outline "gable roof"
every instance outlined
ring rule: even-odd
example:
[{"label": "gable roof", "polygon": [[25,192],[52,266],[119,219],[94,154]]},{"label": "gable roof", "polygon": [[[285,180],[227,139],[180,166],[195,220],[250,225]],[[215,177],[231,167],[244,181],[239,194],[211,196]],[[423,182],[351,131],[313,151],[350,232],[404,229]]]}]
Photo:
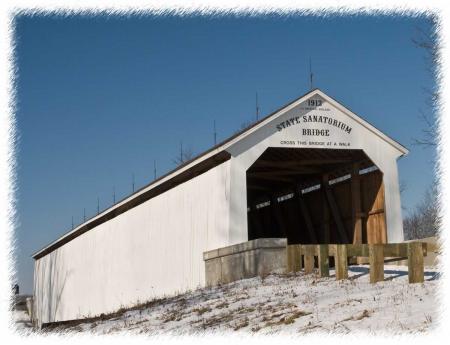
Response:
[{"label": "gable roof", "polygon": [[314,95],[319,95],[339,110],[397,149],[401,155],[407,154],[408,150],[399,143],[386,135],[369,123],[332,98],[317,88],[308,92],[240,131],[218,144],[200,154],[131,194],[97,215],[89,219],[72,230],[33,254],[32,257],[37,260],[84,233],[142,203],[192,178],[201,174],[231,158],[231,156],[226,150],[231,146],[250,135],[254,132],[303,102],[310,97]]},{"label": "gable roof", "polygon": [[320,89],[316,88],[286,105],[280,108],[249,127],[238,133],[234,136],[229,138],[220,145],[223,145],[223,149],[226,149],[238,141],[243,139],[258,129],[264,126],[276,118],[287,112],[314,95],[318,95],[325,99],[329,103],[345,114],[358,123],[389,144],[399,151],[403,156],[409,152],[407,148],[402,145],[382,132],[374,126],[356,114],[333,98],[324,93]]}]

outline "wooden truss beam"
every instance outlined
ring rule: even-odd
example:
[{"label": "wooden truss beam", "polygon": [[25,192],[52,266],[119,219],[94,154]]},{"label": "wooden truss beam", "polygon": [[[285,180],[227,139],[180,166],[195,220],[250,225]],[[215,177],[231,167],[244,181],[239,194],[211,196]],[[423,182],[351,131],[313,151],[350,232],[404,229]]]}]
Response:
[{"label": "wooden truss beam", "polygon": [[315,233],[312,221],[307,207],[300,189],[297,193],[298,193],[299,204],[300,206],[301,212],[306,224],[310,239],[313,244],[317,244],[318,243],[316,234]]},{"label": "wooden truss beam", "polygon": [[285,168],[294,168],[303,166],[308,165],[314,165],[335,164],[339,164],[350,163],[355,160],[349,158],[345,159],[302,159],[290,161],[280,161],[258,160],[256,166],[261,167]]},{"label": "wooden truss beam", "polygon": [[343,223],[339,210],[333,194],[330,188],[328,186],[326,189],[325,187],[325,192],[330,209],[338,229],[338,232],[340,236],[342,241],[345,243],[349,243],[349,241],[348,236]]},{"label": "wooden truss beam", "polygon": [[320,169],[306,168],[299,168],[301,169],[293,170],[271,171],[257,171],[251,172],[247,174],[248,176],[253,178],[264,177],[272,177],[276,178],[280,176],[295,176],[303,174],[313,174],[320,173]]},{"label": "wooden truss beam", "polygon": [[281,235],[281,237],[286,237],[286,230],[284,226],[283,218],[281,214],[281,211],[280,206],[277,200],[276,196],[272,196],[271,201],[271,205],[270,205],[272,213],[272,215],[274,218],[278,227],[279,232]]},{"label": "wooden truss beam", "polygon": [[279,177],[272,174],[272,176],[268,175],[257,175],[251,174],[247,177],[254,179],[258,179],[272,181],[282,182],[286,183],[290,183],[292,180],[289,178],[283,177]]}]

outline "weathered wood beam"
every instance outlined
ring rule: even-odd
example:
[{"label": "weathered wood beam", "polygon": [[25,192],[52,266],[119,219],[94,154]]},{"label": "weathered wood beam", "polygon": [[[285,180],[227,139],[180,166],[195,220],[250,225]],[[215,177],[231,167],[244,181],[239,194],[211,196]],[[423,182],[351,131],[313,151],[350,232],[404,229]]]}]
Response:
[{"label": "weathered wood beam", "polygon": [[287,247],[287,255],[288,271],[293,269],[294,265],[298,266],[300,262],[298,256],[303,256],[305,268],[305,273],[312,273],[314,269],[314,257],[317,256],[320,276],[327,276],[328,266],[328,256],[334,256],[335,260],[335,271],[337,280],[348,278],[348,258],[354,256],[360,256],[369,257],[370,267],[370,282],[373,283],[384,280],[384,258],[394,256],[391,254],[403,254],[406,250],[408,262],[408,271],[409,283],[420,283],[424,282],[424,255],[426,255],[427,247],[426,243],[422,242],[411,242],[407,243],[381,244],[341,244],[319,245],[291,245]]},{"label": "weathered wood beam", "polygon": [[287,183],[291,183],[292,180],[288,178],[279,177],[275,176],[268,176],[251,174],[249,175],[248,173],[248,177],[254,179],[266,180],[271,181],[283,182]]},{"label": "weathered wood beam", "polygon": [[314,269],[314,264],[315,248],[312,246],[304,246],[306,247],[302,247],[302,252],[304,260],[304,272],[307,274],[313,273]]},{"label": "weathered wood beam", "polygon": [[[422,242],[407,242],[403,243],[376,244],[383,246],[383,253],[384,257],[408,257],[408,247],[410,243],[420,243],[422,250],[422,255],[425,256],[427,255],[427,251],[428,243]],[[347,244],[346,247],[348,257],[356,256],[369,257],[369,250],[370,244]],[[315,256],[319,255],[318,245],[313,245],[301,244],[302,251],[312,250]],[[329,256],[336,256],[336,244],[330,244],[328,247]]]},{"label": "weathered wood beam", "polygon": [[352,214],[353,236],[353,244],[362,244],[362,230],[361,207],[360,179],[359,171],[359,167],[360,167],[359,163],[352,163],[351,182],[351,196]]},{"label": "weathered wood beam", "polygon": [[337,205],[331,190],[328,186],[328,188],[325,188],[325,193],[334,219],[337,226],[339,235],[340,235],[342,242],[346,243],[350,243],[349,242],[348,236],[346,231]]},{"label": "weathered wood beam", "polygon": [[408,273],[409,283],[424,283],[424,267],[423,250],[421,242],[411,242],[407,244],[408,258]]},{"label": "weathered wood beam", "polygon": [[265,235],[264,230],[264,228],[261,223],[260,215],[258,211],[254,205],[252,208],[251,206],[251,213],[250,211],[254,231],[257,235],[255,238],[263,237]]},{"label": "weathered wood beam", "polygon": [[299,245],[288,245],[287,248],[287,273],[292,272],[297,272],[301,270],[302,266],[301,245],[297,244]]},{"label": "weathered wood beam", "polygon": [[286,237],[286,230],[284,226],[283,216],[282,218],[280,206],[277,200],[276,196],[272,196],[270,200],[271,202],[271,206],[270,204],[272,214],[278,227],[279,232],[281,236],[279,237]]},{"label": "weathered wood beam", "polygon": [[301,212],[306,224],[307,229],[311,242],[311,243],[316,244],[318,243],[317,238],[309,212],[306,204],[303,198],[301,191],[297,191]]},{"label": "weathered wood beam", "polygon": [[319,255],[318,248],[318,246],[313,244],[308,244],[304,245],[302,244],[301,246],[302,254],[309,253],[314,256],[315,256]]},{"label": "weathered wood beam", "polygon": [[318,260],[319,276],[322,277],[328,277],[329,275],[329,260],[328,245],[326,244],[320,244],[322,245],[318,245]]},{"label": "weathered wood beam", "polygon": [[309,165],[313,165],[336,164],[341,164],[353,162],[352,158],[342,159],[325,159],[321,158],[319,159],[303,159],[292,161],[276,161],[262,160],[258,160],[256,166],[261,167],[265,166],[270,167],[294,167]]},{"label": "weathered wood beam", "polygon": [[298,175],[305,174],[313,174],[318,173],[321,171],[318,169],[295,169],[297,170],[293,170],[271,171],[253,171],[248,173],[247,175],[252,177],[267,176],[271,177],[286,176]]},{"label": "weathered wood beam", "polygon": [[[330,180],[348,175],[351,173],[351,169],[347,166],[342,166],[342,165],[337,169],[332,169],[326,170],[321,172],[322,176],[328,175],[328,180]],[[311,175],[311,178],[308,180],[304,180],[306,179],[302,178],[301,189],[304,189],[318,184],[322,184],[322,180],[321,180],[320,176],[315,175]],[[358,162],[360,165],[361,167],[361,163]]]},{"label": "weathered wood beam", "polygon": [[371,244],[369,245],[369,249],[370,279],[370,283],[375,283],[380,281],[384,281],[384,261],[383,244]]},{"label": "weathered wood beam", "polygon": [[384,208],[380,209],[378,209],[370,211],[366,213],[362,212],[361,215],[367,217],[371,215],[380,214],[380,213],[384,213]]},{"label": "weathered wood beam", "polygon": [[335,245],[335,251],[334,249],[335,254],[334,259],[335,257],[335,270],[336,278],[337,280],[346,279],[348,278],[348,267],[347,256],[348,258],[347,249],[347,245],[343,244],[337,244],[339,245]]},{"label": "weathered wood beam", "polygon": [[[408,243],[390,243],[388,244],[383,244],[383,251],[384,257],[408,257]],[[353,244],[347,246],[348,254],[350,256],[369,257],[369,244]],[[422,242],[422,255],[425,256],[427,255],[427,243]]]},{"label": "weathered wood beam", "polygon": [[328,174],[323,174],[325,175],[322,175],[321,187],[322,199],[322,206],[323,226],[322,224],[323,230],[323,243],[329,244],[330,242],[330,213],[329,209],[325,192],[324,192],[329,186]]},{"label": "weathered wood beam", "polygon": [[[274,171],[274,169],[277,171],[297,171],[300,169],[309,168],[309,166],[295,165],[285,165],[281,162],[280,164],[252,166],[251,171],[249,172],[268,171]],[[310,168],[314,169],[314,166]]]},{"label": "weathered wood beam", "polygon": [[[322,176],[326,175],[328,176],[328,180],[330,180],[348,175],[351,171],[348,167],[342,168],[342,166],[338,169],[331,169],[323,171],[321,171]],[[322,184],[322,182],[320,176],[315,175],[311,175],[310,178],[306,177],[306,178],[302,176],[302,181],[300,186],[301,190],[315,185]]]}]

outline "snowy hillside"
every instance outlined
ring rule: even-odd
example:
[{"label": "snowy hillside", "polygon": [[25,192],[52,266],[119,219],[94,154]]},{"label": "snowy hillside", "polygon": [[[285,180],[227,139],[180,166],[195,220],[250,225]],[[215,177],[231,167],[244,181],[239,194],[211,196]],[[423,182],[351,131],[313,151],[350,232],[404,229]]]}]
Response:
[{"label": "snowy hillside", "polygon": [[426,269],[424,284],[408,284],[407,267],[385,266],[386,281],[372,285],[368,281],[368,266],[350,266],[349,271],[350,279],[337,282],[333,278],[318,278],[313,275],[296,274],[284,275],[271,274],[264,279],[256,278],[244,280],[219,287],[201,289],[175,297],[150,302],[136,309],[120,312],[100,320],[46,330],[51,332],[60,331],[86,331],[98,333],[130,332],[155,334],[160,333],[185,333],[238,331],[262,334],[285,332],[289,333],[334,332],[346,333],[355,331],[384,332],[395,333],[428,331],[435,324],[437,317],[437,302],[435,298],[439,283],[439,274],[434,269]]}]

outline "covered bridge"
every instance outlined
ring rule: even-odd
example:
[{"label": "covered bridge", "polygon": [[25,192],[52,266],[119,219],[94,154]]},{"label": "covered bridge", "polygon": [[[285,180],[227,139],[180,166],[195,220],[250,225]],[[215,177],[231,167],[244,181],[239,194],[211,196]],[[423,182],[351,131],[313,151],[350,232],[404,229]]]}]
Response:
[{"label": "covered bridge", "polygon": [[153,182],[79,226],[34,254],[35,263],[34,282],[34,313],[39,325],[96,316],[155,298],[178,293],[205,285],[204,252],[260,238],[287,238],[287,243],[382,243],[403,241],[403,233],[397,163],[397,159],[409,151],[317,88]]}]

